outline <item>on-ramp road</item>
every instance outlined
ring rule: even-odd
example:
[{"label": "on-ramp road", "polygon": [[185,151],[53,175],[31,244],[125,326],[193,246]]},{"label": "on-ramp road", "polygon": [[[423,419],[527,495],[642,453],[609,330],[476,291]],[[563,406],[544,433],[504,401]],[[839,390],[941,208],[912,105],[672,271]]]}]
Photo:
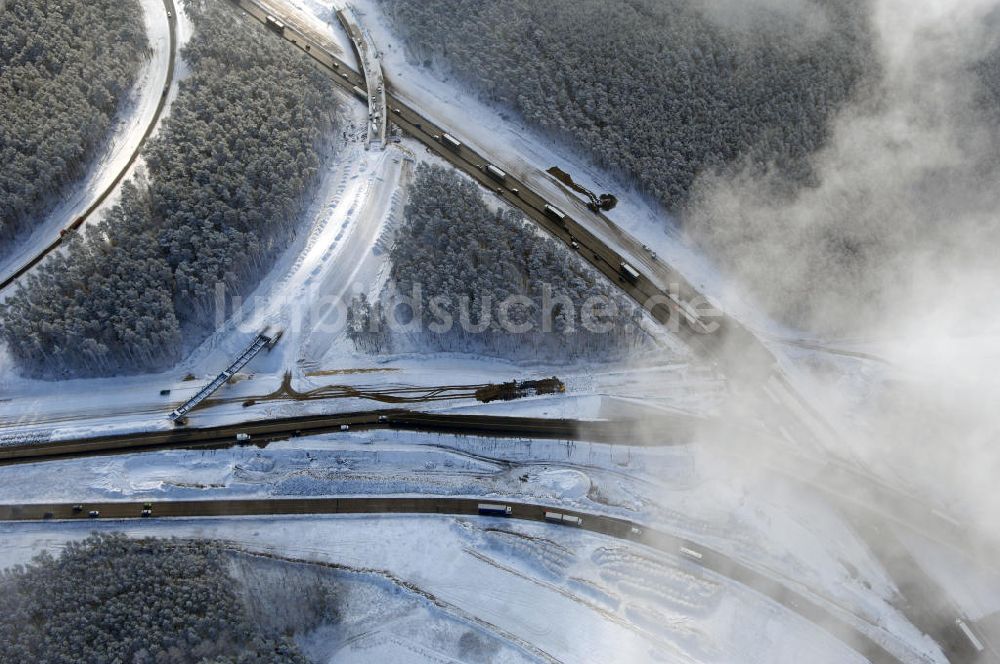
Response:
[{"label": "on-ramp road", "polygon": [[155,111],[141,137],[129,157],[115,177],[90,203],[88,207],[81,213],[50,242],[22,260],[20,264],[0,280],[0,291],[4,290],[29,272],[49,254],[62,246],[63,232],[80,228],[94,211],[98,209],[118,186],[132,167],[149,137],[157,126],[168,96],[168,92],[173,82],[176,53],[176,11],[173,0],[163,0],[169,28],[167,64],[166,76]]}]

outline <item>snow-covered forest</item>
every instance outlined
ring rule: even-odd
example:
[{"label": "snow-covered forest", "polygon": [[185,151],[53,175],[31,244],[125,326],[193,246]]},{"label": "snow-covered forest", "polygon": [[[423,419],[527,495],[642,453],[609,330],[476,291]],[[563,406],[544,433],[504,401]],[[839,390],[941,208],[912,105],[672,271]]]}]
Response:
[{"label": "snow-covered forest", "polygon": [[182,351],[201,340],[213,327],[216,284],[224,284],[227,297],[247,294],[294,236],[306,194],[316,179],[322,154],[330,150],[337,106],[330,81],[308,64],[306,57],[265,34],[264,28],[225,3],[209,3],[202,9],[191,9],[197,32],[182,53],[191,68],[162,130],[144,151],[149,179],[125,187],[121,201],[96,227],[87,228],[85,236],[70,239],[68,252],[47,259],[8,300],[2,315],[2,335],[23,372],[34,376],[101,375],[159,369],[178,359]]},{"label": "snow-covered forest", "polygon": [[[570,249],[542,235],[516,211],[491,209],[475,183],[443,167],[420,164],[404,212],[404,221],[390,255],[395,294],[387,295],[387,304],[354,303],[352,320],[379,323],[366,335],[349,328],[360,349],[374,352],[387,347],[386,336],[377,334],[388,316],[404,324],[414,307],[400,298],[418,295],[414,302],[423,312],[423,323],[414,329],[392,330],[392,342],[436,351],[484,353],[515,360],[607,359],[648,342],[638,323],[641,313]],[[552,329],[543,329],[546,288],[550,289]],[[613,304],[614,311],[588,308],[588,301]],[[582,317],[594,313],[598,324],[588,329]],[[504,301],[511,297],[523,298],[521,303],[514,302],[505,312]],[[513,329],[523,324],[531,328],[523,332]]]},{"label": "snow-covered forest", "polygon": [[997,45],[999,11],[988,2],[973,8],[964,2],[933,4],[942,14],[898,5],[910,21],[900,21],[886,2],[874,2],[871,14],[879,63],[874,83],[861,89],[831,124],[830,140],[812,159],[817,180],[808,186],[791,188],[777,175],[743,172],[731,177],[706,177],[700,180],[685,219],[686,230],[739,281],[749,286],[761,307],[801,328],[826,334],[868,338],[878,328],[889,339],[899,334],[899,328],[922,328],[926,321],[972,321],[983,330],[981,293],[1000,289],[1000,273],[996,268],[996,247],[1000,239],[1000,193],[995,185],[1000,175],[1000,57]]},{"label": "snow-covered forest", "polygon": [[5,570],[0,578],[0,662],[108,662],[196,664],[221,664],[230,663],[307,664],[294,642],[284,635],[274,634],[248,614],[229,575],[224,551],[214,542],[152,539],[130,539],[120,535],[94,535],[82,541],[69,543],[56,559],[44,552],[27,565]]},{"label": "snow-covered forest", "polygon": [[10,0],[0,4],[0,189],[0,253],[7,251],[14,237],[39,222],[67,185],[84,176],[114,117],[132,87],[148,47],[141,10],[137,0],[77,0],[58,2],[47,0]]},{"label": "snow-covered forest", "polygon": [[[710,4],[688,0],[630,0],[609,4],[604,0],[510,0],[506,2],[479,2],[475,0],[378,0],[393,26],[417,61],[446,70],[477,91],[483,99],[517,112],[530,124],[589,155],[599,165],[638,184],[672,211],[682,211],[695,178],[703,171],[725,170],[748,161],[761,169],[772,163],[795,183],[811,179],[808,158],[826,139],[828,118],[845,102],[871,65],[869,32],[863,13],[868,4],[859,0],[819,0],[800,13],[769,10],[742,20],[741,3],[725,3],[714,13]],[[813,25],[817,16],[826,17],[823,25]]]}]

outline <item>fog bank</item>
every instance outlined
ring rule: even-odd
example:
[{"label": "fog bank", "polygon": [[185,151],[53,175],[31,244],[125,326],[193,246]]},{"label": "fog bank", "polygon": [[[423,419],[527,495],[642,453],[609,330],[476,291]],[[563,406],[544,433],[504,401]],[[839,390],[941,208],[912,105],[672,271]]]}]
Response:
[{"label": "fog bank", "polygon": [[828,377],[828,404],[836,417],[864,415],[851,423],[861,455],[897,467],[896,479],[953,508],[965,519],[989,524],[1000,509],[991,487],[1000,467],[998,404],[1000,400],[1000,316],[993,304],[1000,282],[996,257],[1000,231],[1000,169],[996,90],[1000,79],[996,0],[873,0],[870,16],[880,71],[833,121],[829,143],[814,156],[815,185],[791,190],[774,175],[754,176],[748,168],[736,177],[703,175],[686,219],[691,236],[753,290],[762,305],[809,336],[879,342],[871,346],[889,362],[871,373],[858,394],[858,381],[845,375],[860,369],[840,364],[843,375]]}]

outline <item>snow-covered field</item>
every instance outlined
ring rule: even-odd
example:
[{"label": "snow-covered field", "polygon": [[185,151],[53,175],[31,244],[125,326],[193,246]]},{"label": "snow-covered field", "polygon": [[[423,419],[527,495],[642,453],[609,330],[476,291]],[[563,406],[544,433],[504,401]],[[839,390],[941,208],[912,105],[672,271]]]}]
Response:
[{"label": "snow-covered field", "polygon": [[[427,640],[410,636],[411,630],[436,632],[441,620],[460,621],[497,638],[516,654],[533,661],[612,662],[661,661],[678,662],[860,662],[865,660],[823,631],[756,594],[681,559],[582,532],[534,524],[514,524],[501,520],[411,517],[335,518],[182,520],[168,522],[68,524],[50,527],[5,528],[0,550],[10,562],[25,562],[34,551],[58,549],[65,541],[84,536],[89,530],[119,530],[134,536],[212,537],[231,541],[251,551],[340,565],[394,587],[395,601],[418,602],[425,611],[436,608],[431,615],[411,616],[398,631],[395,620],[379,621],[394,613],[382,602],[367,607],[375,634],[359,629],[357,639],[344,639],[339,632],[312,634],[311,651],[327,650],[350,661],[441,661],[419,645]],[[365,613],[352,616],[351,623],[365,619]]]},{"label": "snow-covered field", "polygon": [[[629,518],[683,536],[741,562],[831,606],[907,661],[942,661],[941,655],[891,604],[898,592],[886,573],[833,506],[766,467],[771,448],[749,448],[761,418],[750,406],[734,409],[731,390],[717,370],[665,349],[619,367],[581,360],[562,366],[515,364],[488,357],[453,354],[370,356],[355,351],[330,303],[362,291],[372,300],[385,284],[387,239],[402,216],[406,185],[417,161],[440,162],[408,138],[382,152],[362,149],[365,109],[338,91],[345,103],[343,144],[325,164],[300,234],[243,307],[177,366],[161,374],[97,380],[36,381],[19,378],[0,357],[0,443],[169,428],[165,415],[215,375],[264,327],[285,331],[274,351],[256,357],[240,381],[221,389],[216,403],[190,417],[195,426],[299,414],[374,410],[380,403],[355,397],[314,401],[270,400],[243,406],[278,389],[287,370],[299,392],[335,384],[373,390],[415,386],[467,385],[557,375],[567,383],[567,394],[485,405],[469,399],[418,404],[421,410],[602,419],[653,412],[734,417],[720,444],[651,448],[535,440],[501,440],[379,432],[303,438],[268,446],[199,452],[169,451],[0,467],[0,501],[152,500],[266,496],[408,494],[483,496],[556,504]],[[97,528],[139,534],[220,537],[255,551],[352,567],[352,623],[310,635],[304,645],[321,659],[344,661],[449,661],[467,632],[498,661],[861,662],[856,654],[821,630],[732,582],[639,546],[548,526],[473,519],[416,517],[332,518],[226,519],[131,523],[0,524],[0,566],[18,563]],[[382,51],[386,76],[396,91],[558,203],[627,255],[642,241],[779,350],[783,369],[806,394],[827,395],[810,359],[830,354],[776,342],[800,336],[767,320],[672,228],[661,209],[577,156],[476,102],[472,94],[408,62],[370,0],[355,2]],[[997,610],[1000,587],[953,577],[961,562],[910,537],[908,545],[925,553],[918,560],[957,588],[962,609],[975,618]],[[542,172],[557,164],[590,189],[618,193],[621,203],[609,215],[623,233],[603,225]],[[845,376],[837,385],[855,401],[824,400],[840,408],[860,407],[888,370],[883,362],[835,356]],[[312,30],[328,32],[350,60],[351,46],[333,18],[330,0],[272,0],[305,16]],[[771,432],[781,444],[803,449],[807,443],[795,429]],[[634,262],[652,274],[650,256],[634,253]],[[157,89],[151,62],[142,89]],[[178,28],[182,43],[191,32],[181,14]],[[822,458],[823,444],[796,452]],[[875,466],[893,480],[892,468]]]},{"label": "snow-covered field", "polygon": [[[19,378],[8,356],[0,360],[0,384],[6,401],[0,401],[0,420],[6,424],[5,441],[19,441],[29,432],[39,438],[154,429],[168,426],[162,416],[227,365],[260,328],[284,329],[284,337],[272,353],[260,356],[246,369],[253,379],[224,389],[220,396],[235,401],[195,414],[199,424],[317,411],[369,409],[377,405],[369,401],[345,400],[303,403],[275,402],[245,410],[237,402],[276,390],[285,371],[291,371],[300,390],[335,382],[306,375],[311,372],[378,368],[392,371],[362,376],[337,376],[337,383],[354,385],[413,385],[454,384],[477,384],[522,378],[558,375],[569,382],[571,396],[563,400],[549,399],[540,408],[551,416],[600,417],[611,399],[634,400],[656,408],[704,413],[716,407],[722,384],[691,365],[667,339],[663,356],[636,358],[634,367],[622,369],[579,361],[568,367],[516,365],[488,357],[409,354],[376,358],[357,353],[343,331],[343,308],[328,305],[362,291],[372,300],[384,283],[387,271],[385,238],[402,216],[403,192],[415,159],[441,162],[409,138],[385,151],[364,152],[356,135],[365,122],[364,109],[339,92],[347,110],[345,141],[336,158],[328,159],[301,237],[287,250],[245,304],[243,316],[233,316],[177,366],[162,374],[93,380],[36,381]],[[324,31],[349,54],[349,41],[333,18],[332,6],[305,0],[305,22],[315,31]],[[178,30],[181,45],[190,35],[191,27],[180,12]],[[688,371],[696,376],[690,390],[682,383]],[[180,60],[175,79],[183,79],[186,69]],[[447,402],[447,406],[468,407],[474,403]],[[525,412],[537,412],[538,404],[525,406]],[[161,389],[171,389],[170,397],[158,396]],[[507,413],[522,406],[505,406]],[[190,373],[194,381],[181,380]]]},{"label": "snow-covered field", "polygon": [[[737,460],[714,456],[710,449],[691,446],[648,448],[538,440],[503,440],[417,434],[374,432],[320,436],[273,444],[262,450],[253,447],[211,451],[173,451],[73,460],[0,468],[0,501],[17,501],[30,494],[35,501],[144,500],[351,495],[449,495],[527,501],[628,518],[689,539],[762,572],[842,613],[890,648],[910,657],[934,650],[889,603],[896,593],[891,580],[835,511],[800,487],[777,476],[748,474]],[[15,562],[21,553],[0,547],[0,561]],[[13,536],[29,526],[9,525],[4,532]],[[56,468],[61,480],[56,486],[46,482]],[[569,548],[554,532],[549,536]]]}]

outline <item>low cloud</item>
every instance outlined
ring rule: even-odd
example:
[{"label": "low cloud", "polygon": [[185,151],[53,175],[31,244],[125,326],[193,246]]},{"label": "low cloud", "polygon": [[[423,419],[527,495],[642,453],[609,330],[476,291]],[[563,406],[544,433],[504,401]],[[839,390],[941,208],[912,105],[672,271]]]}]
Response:
[{"label": "low cloud", "polygon": [[882,75],[859,91],[858,98],[834,119],[828,146],[814,157],[816,184],[789,192],[777,176],[754,175],[750,169],[734,177],[706,176],[699,181],[687,221],[694,237],[723,257],[726,267],[753,283],[763,302],[780,316],[809,329],[838,332],[869,331],[885,322],[884,317],[900,301],[908,311],[916,296],[942,296],[968,277],[993,279],[983,241],[1000,237],[996,216],[1000,208],[1000,197],[994,184],[997,171],[997,134],[977,101],[982,89],[973,68],[994,45],[983,25],[996,0],[965,3],[924,0],[916,4],[899,0],[880,0],[872,17]]},{"label": "low cloud", "polygon": [[1000,499],[989,499],[1000,461],[994,441],[1000,437],[1000,419],[994,413],[1000,394],[1000,310],[993,304],[1000,289],[1000,269],[996,257],[1000,239],[1000,137],[996,99],[987,99],[990,77],[1000,80],[997,32],[998,0],[873,0],[870,25],[876,42],[877,71],[833,121],[827,146],[814,156],[815,183],[792,189],[777,176],[747,170],[735,176],[705,175],[698,183],[686,223],[694,240],[706,246],[735,277],[749,284],[762,306],[809,335],[879,341],[891,363],[873,389],[857,433],[871,459],[898,461],[898,480],[928,491],[927,495],[960,509],[975,506],[962,520],[987,520],[1000,513]]}]

